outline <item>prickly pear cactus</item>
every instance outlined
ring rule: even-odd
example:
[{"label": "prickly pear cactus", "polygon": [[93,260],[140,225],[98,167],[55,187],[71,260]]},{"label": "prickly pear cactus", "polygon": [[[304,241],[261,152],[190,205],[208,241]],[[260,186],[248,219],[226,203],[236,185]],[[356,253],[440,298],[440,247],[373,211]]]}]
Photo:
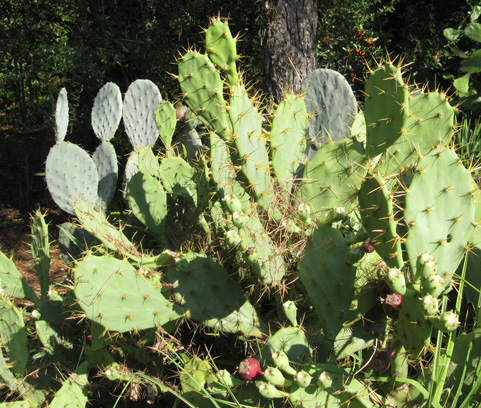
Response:
[{"label": "prickly pear cactus", "polygon": [[110,141],[114,135],[120,122],[122,107],[121,95],[119,87],[112,83],[107,83],[99,92],[95,100],[92,112],[92,126],[96,135],[102,141],[92,157],[80,147],[65,141],[68,123],[68,106],[67,93],[65,89],[61,90],[57,101],[56,120],[56,145],[50,150],[46,163],[46,177],[48,188],[56,204],[65,211],[73,215],[73,202],[78,199],[89,201],[99,208],[105,209],[112,199],[116,190],[118,170],[116,153]]},{"label": "prickly pear cactus", "polygon": [[301,85],[302,89],[306,92],[305,101],[307,111],[311,116],[309,133],[316,150],[325,143],[342,139],[349,136],[352,123],[357,113],[357,102],[351,87],[344,77],[336,71],[329,69],[318,69],[308,74]]},{"label": "prickly pear cactus", "polygon": [[[237,68],[236,41],[224,20],[214,19],[206,32],[205,53],[190,49],[178,61],[178,78],[186,108],[177,108],[162,99],[157,86],[148,80],[134,81],[121,104],[124,126],[134,149],[126,165],[125,197],[130,210],[113,216],[102,211],[100,187],[102,150],[91,159],[75,147],[58,147],[55,160],[71,151],[78,153],[78,162],[90,168],[81,177],[93,176],[92,196],[81,195],[80,181],[64,198],[91,242],[79,243],[80,234],[65,229],[79,249],[73,263],[74,283],[69,299],[76,315],[88,322],[93,341],[84,348],[90,364],[100,367],[101,378],[129,384],[134,372],[120,365],[109,349],[131,355],[145,366],[152,350],[164,357],[150,374],[162,366],[162,376],[173,362],[180,371],[180,398],[196,406],[220,405],[330,407],[407,405],[414,396],[406,384],[417,383],[430,390],[424,372],[436,375],[435,384],[442,384],[450,373],[409,363],[420,356],[431,362],[434,333],[440,345],[446,340],[449,346],[434,356],[448,368],[456,336],[461,329],[459,314],[466,271],[462,261],[476,235],[475,220],[480,217],[479,190],[450,143],[454,127],[454,111],[444,94],[412,88],[403,79],[402,68],[389,62],[371,71],[366,83],[364,110],[356,113],[356,101],[344,78],[331,70],[320,70],[308,78],[306,95],[287,94],[278,106],[264,112],[259,101],[251,97]],[[8,260],[0,257],[0,289],[28,299],[39,307],[49,295],[45,227],[39,223],[33,247],[42,288],[40,297],[30,291]],[[25,371],[25,347],[12,343],[13,331],[24,331],[11,300],[6,298],[4,308],[9,327],[2,339],[10,359],[18,360],[19,372]],[[197,333],[210,337],[213,353],[227,344],[230,353],[247,353],[235,373],[229,356],[199,357],[182,340]],[[45,319],[35,327],[46,353],[55,354],[54,340],[61,344],[62,338]],[[65,133],[66,92],[59,96],[56,133],[62,146]],[[95,130],[105,139],[115,131],[115,119],[95,119]],[[105,114],[110,86],[94,105],[100,116]],[[1,374],[12,387],[16,372]],[[126,339],[136,335],[135,348]],[[377,385],[388,377],[392,384]],[[318,148],[308,153],[312,142]]]}]

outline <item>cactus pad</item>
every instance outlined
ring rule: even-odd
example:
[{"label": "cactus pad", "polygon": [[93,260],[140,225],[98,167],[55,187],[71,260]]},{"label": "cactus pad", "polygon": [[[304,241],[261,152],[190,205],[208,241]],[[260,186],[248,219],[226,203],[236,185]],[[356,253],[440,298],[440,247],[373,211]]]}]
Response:
[{"label": "cactus pad", "polygon": [[113,83],[107,83],[99,91],[95,99],[91,115],[92,127],[97,137],[103,141],[110,141],[113,137],[119,125],[122,115],[122,96],[119,87]]},{"label": "cactus pad", "polygon": [[353,92],[350,86],[344,77],[338,72],[328,69],[317,69],[307,75],[302,84],[302,89],[306,90],[305,102],[306,108],[308,113],[313,115],[310,125],[310,137],[312,141],[318,148],[329,141],[339,140],[349,136],[352,123],[357,112],[357,102]]},{"label": "cactus pad", "polygon": [[164,298],[159,288],[152,285],[140,271],[135,269],[128,261],[114,258],[110,256],[98,256],[90,255],[77,264],[75,271],[75,281],[74,292],[78,303],[88,318],[102,325],[110,330],[122,332],[152,328],[179,319],[183,314],[178,306],[174,305]]},{"label": "cactus pad", "polygon": [[46,166],[46,176],[48,188],[56,204],[63,210],[70,214],[73,214],[73,202],[78,199],[89,201],[96,206],[98,201],[97,191],[99,182],[97,169],[91,157],[82,149],[78,146],[67,142],[59,142],[50,151],[47,157]]},{"label": "cactus pad", "polygon": [[162,99],[160,92],[156,85],[152,82],[148,80],[137,80],[129,86],[124,98],[123,113],[123,121],[126,133],[133,147],[136,151],[143,146],[149,146],[153,147],[159,135],[155,119],[155,112]]}]

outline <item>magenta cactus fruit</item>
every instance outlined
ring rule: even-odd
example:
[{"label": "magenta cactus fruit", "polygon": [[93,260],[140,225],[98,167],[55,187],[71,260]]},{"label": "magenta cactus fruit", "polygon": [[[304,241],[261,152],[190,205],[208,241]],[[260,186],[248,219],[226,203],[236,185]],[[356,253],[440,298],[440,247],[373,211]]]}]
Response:
[{"label": "magenta cactus fruit", "polygon": [[369,238],[365,240],[360,247],[360,250],[365,253],[372,253],[374,250],[374,248],[370,243],[371,240]]},{"label": "magenta cactus fruit", "polygon": [[253,358],[247,358],[242,360],[238,368],[239,375],[246,381],[251,381],[263,374],[262,369],[260,363],[257,359]]},{"label": "magenta cactus fruit", "polygon": [[402,296],[397,293],[394,292],[392,293],[387,294],[382,304],[383,310],[385,314],[389,317],[395,320],[398,316],[399,307],[401,306],[402,300]]},{"label": "magenta cactus fruit", "polygon": [[386,370],[390,367],[391,364],[391,360],[395,353],[393,350],[377,350],[374,354],[374,355],[371,361],[371,366],[373,370],[380,373]]}]

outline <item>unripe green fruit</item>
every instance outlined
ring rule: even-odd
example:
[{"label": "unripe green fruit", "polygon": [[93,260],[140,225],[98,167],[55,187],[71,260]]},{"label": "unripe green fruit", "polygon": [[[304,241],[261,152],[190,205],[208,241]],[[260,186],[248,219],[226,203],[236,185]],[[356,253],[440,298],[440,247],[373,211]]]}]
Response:
[{"label": "unripe green fruit", "polygon": [[226,232],[225,237],[226,242],[228,246],[232,248],[233,247],[237,246],[242,240],[237,231],[233,230],[230,230]]},{"label": "unripe green fruit", "polygon": [[272,359],[277,368],[278,368],[284,372],[291,375],[296,375],[296,370],[290,366],[288,357],[284,351],[281,350],[276,352],[272,353]]},{"label": "unripe green fruit", "polygon": [[431,295],[427,295],[422,298],[423,308],[427,315],[431,316],[436,314],[438,311],[439,306],[439,302],[438,298]]},{"label": "unripe green fruit", "polygon": [[438,316],[430,318],[431,324],[437,329],[444,332],[450,332],[456,330],[460,324],[459,320],[459,316],[452,311],[447,311]]},{"label": "unripe green fruit", "polygon": [[288,386],[292,385],[292,381],[289,380],[285,378],[281,371],[276,367],[268,367],[264,372],[264,377],[266,381],[276,386]]},{"label": "unripe green fruit", "polygon": [[261,396],[265,398],[271,399],[276,398],[283,398],[288,396],[289,394],[285,392],[279,390],[272,384],[267,383],[259,381],[257,384],[258,389]]},{"label": "unripe green fruit", "polygon": [[312,208],[310,204],[302,203],[298,206],[298,214],[301,220],[306,223],[310,223],[311,221],[310,217]]},{"label": "unripe green fruit", "polygon": [[245,382],[234,377],[231,373],[224,369],[217,372],[216,375],[220,382],[222,384],[226,386],[231,387],[245,385]]},{"label": "unripe green fruit", "polygon": [[37,310],[33,310],[31,314],[32,318],[33,318],[37,320],[39,320],[41,317],[41,313]]},{"label": "unripe green fruit", "polygon": [[386,282],[392,291],[397,293],[402,296],[406,294],[407,291],[405,278],[404,274],[400,269],[396,268],[390,268],[385,278]]},{"label": "unripe green fruit", "polygon": [[295,377],[295,381],[299,387],[306,388],[311,384],[312,376],[308,373],[303,370],[298,372],[297,373]]},{"label": "unripe green fruit", "polygon": [[329,388],[332,384],[332,379],[329,374],[325,371],[324,371],[319,375],[317,383],[321,388],[325,389]]},{"label": "unripe green fruit", "polygon": [[237,212],[241,212],[242,210],[242,205],[240,201],[237,197],[228,195],[226,195],[223,200],[228,210],[232,213]]},{"label": "unripe green fruit", "polygon": [[289,321],[293,326],[297,326],[297,308],[294,302],[292,301],[287,301],[282,304],[284,312],[285,315]]},{"label": "unripe green fruit", "polygon": [[290,233],[300,233],[302,230],[291,220],[285,220],[282,222],[282,226]]},{"label": "unripe green fruit", "polygon": [[426,295],[430,295],[435,297],[439,297],[443,293],[444,289],[444,278],[435,273],[432,273],[426,276],[422,282],[422,293]]},{"label": "unripe green fruit", "polygon": [[232,215],[232,220],[234,225],[238,228],[242,228],[246,225],[249,220],[249,218],[245,213],[235,211]]}]

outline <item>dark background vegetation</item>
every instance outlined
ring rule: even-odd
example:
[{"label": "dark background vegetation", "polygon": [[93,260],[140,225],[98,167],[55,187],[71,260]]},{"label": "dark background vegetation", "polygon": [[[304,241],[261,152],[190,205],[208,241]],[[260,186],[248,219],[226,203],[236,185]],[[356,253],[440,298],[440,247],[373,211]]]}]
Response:
[{"label": "dark background vegetation", "polygon": [[[230,17],[232,31],[243,36],[237,50],[244,57],[240,65],[253,87],[261,87],[263,75],[263,47],[267,28],[264,1],[250,0],[0,0],[0,171],[1,206],[10,206],[30,211],[39,201],[49,201],[42,175],[46,155],[53,144],[53,115],[58,92],[63,86],[68,90],[70,109],[70,126],[68,139],[89,149],[97,144],[90,127],[90,111],[95,95],[103,84],[109,81],[116,82],[124,93],[132,81],[139,78],[148,78],[158,85],[164,98],[175,102],[179,95],[178,84],[170,73],[176,73],[175,60],[185,48],[202,46],[202,30],[213,16]],[[358,92],[358,97],[362,103],[362,80],[368,64],[372,65],[389,54],[410,63],[406,68],[414,81],[448,89],[452,83],[443,79],[445,73],[453,71],[458,62],[448,48],[442,29],[461,26],[477,0],[426,0],[421,2],[409,0],[319,0],[317,13],[319,21],[317,34],[319,67],[328,67],[341,71]]]}]

